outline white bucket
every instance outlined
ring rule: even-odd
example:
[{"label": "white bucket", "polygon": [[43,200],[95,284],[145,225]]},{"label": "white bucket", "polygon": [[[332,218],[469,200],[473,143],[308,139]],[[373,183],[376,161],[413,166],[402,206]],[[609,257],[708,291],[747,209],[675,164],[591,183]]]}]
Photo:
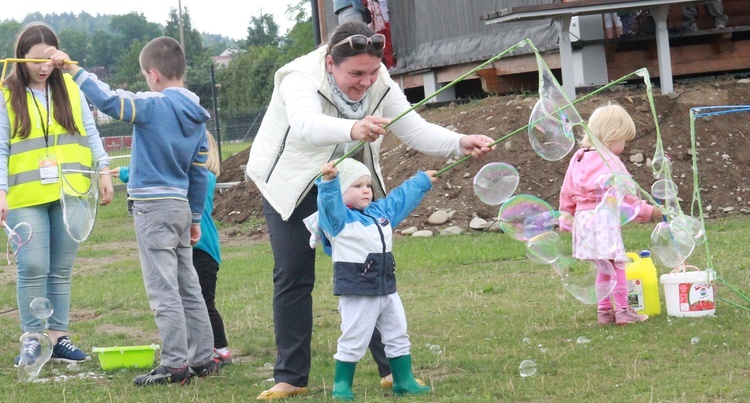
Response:
[{"label": "white bucket", "polygon": [[[716,287],[714,283],[715,277],[715,272],[711,272],[701,271],[697,268],[693,266],[682,266],[675,269],[671,272],[660,277],[660,281],[664,286],[665,299],[668,316],[685,317],[695,317],[713,315],[715,312],[715,303]],[[691,268],[697,271],[686,271],[686,268]]]}]

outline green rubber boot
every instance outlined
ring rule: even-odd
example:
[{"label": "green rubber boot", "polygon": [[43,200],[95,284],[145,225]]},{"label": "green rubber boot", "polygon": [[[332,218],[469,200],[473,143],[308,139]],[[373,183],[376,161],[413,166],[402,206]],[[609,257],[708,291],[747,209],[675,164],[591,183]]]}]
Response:
[{"label": "green rubber boot", "polygon": [[406,355],[394,358],[389,358],[389,362],[393,377],[393,391],[395,395],[414,394],[422,394],[431,392],[431,388],[428,386],[419,385],[415,379],[412,370],[412,364],[411,355]]},{"label": "green rubber boot", "polygon": [[354,400],[354,396],[352,389],[353,379],[357,362],[344,362],[336,360],[335,373],[332,395],[334,399],[345,400]]}]

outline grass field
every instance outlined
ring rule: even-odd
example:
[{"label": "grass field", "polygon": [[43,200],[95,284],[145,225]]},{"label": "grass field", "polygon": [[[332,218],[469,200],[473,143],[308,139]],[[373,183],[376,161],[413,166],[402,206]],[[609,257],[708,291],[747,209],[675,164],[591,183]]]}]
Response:
[{"label": "grass field", "polygon": [[[415,373],[434,387],[434,393],[399,401],[489,402],[502,401],[619,402],[665,402],[750,401],[748,385],[750,344],[747,310],[720,301],[714,317],[667,318],[661,291],[662,314],[640,324],[621,327],[598,327],[594,307],[581,304],[563,290],[560,281],[548,266],[533,264],[525,256],[524,245],[501,234],[468,234],[459,236],[427,238],[398,238],[394,248],[398,265],[399,291],[407,312]],[[216,298],[226,324],[231,351],[238,362],[225,368],[220,377],[198,380],[186,387],[164,386],[138,388],[132,385],[133,377],[149,370],[132,369],[103,372],[96,359],[72,369],[60,364],[47,364],[40,375],[44,382],[20,383],[11,362],[18,353],[20,336],[15,299],[14,267],[4,266],[0,272],[0,363],[0,400],[24,402],[81,401],[175,402],[180,401],[254,401],[258,393],[272,385],[270,364],[275,360],[271,306],[272,288],[270,245],[263,243],[225,245]],[[73,283],[71,334],[80,348],[161,344],[143,288],[131,220],[125,214],[124,200],[120,194],[112,206],[102,207],[94,234],[81,246]],[[303,401],[326,401],[330,398],[339,321],[336,297],[332,296],[330,258],[319,253],[317,273],[310,394]],[[747,218],[710,221],[708,232],[713,261],[720,276],[739,291],[750,291],[745,241],[750,237]],[[390,392],[379,389],[376,367],[368,353],[357,368],[354,391],[359,401],[378,402],[395,400]],[[629,224],[623,236],[630,250],[646,249],[652,225]],[[518,364],[528,359],[536,362],[536,375],[520,377]],[[718,285],[719,295],[742,305],[748,305],[723,284]],[[696,251],[689,262],[705,268],[705,250]]]}]

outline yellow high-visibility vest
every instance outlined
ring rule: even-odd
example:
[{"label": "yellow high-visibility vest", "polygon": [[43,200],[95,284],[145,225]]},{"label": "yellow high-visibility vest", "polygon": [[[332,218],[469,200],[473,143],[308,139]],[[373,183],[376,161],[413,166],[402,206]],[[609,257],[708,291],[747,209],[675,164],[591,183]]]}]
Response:
[{"label": "yellow high-visibility vest", "polygon": [[[90,187],[90,176],[82,173],[64,173],[64,170],[93,171],[93,159],[82,118],[81,100],[79,88],[68,74],[63,74],[75,122],[81,134],[71,134],[53,118],[53,104],[45,109],[40,102],[38,111],[31,91],[27,91],[28,112],[31,119],[31,134],[25,139],[11,136],[8,169],[8,184],[7,201],[10,209],[20,208],[48,203],[60,199],[62,182],[66,181],[66,191],[85,193]],[[59,180],[54,183],[43,184],[41,180],[40,165],[49,156],[53,156],[57,163]],[[7,87],[2,89],[7,108],[11,131],[14,127],[16,115],[9,102],[10,93]],[[49,123],[47,140],[43,128]]]}]

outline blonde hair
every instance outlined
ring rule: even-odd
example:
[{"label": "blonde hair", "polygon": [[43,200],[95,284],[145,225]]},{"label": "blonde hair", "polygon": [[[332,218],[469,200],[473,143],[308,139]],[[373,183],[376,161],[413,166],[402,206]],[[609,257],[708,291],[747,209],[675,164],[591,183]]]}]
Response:
[{"label": "blonde hair", "polygon": [[220,174],[220,159],[217,146],[216,141],[211,133],[206,130],[206,134],[208,143],[208,157],[206,163],[206,168],[210,171],[214,173],[218,177]]},{"label": "blonde hair", "polygon": [[[596,137],[604,146],[608,147],[614,141],[622,139],[629,141],[634,139],[636,131],[634,122],[626,110],[620,105],[609,103],[609,104],[598,107],[590,117],[587,125],[591,135]],[[580,142],[582,146],[590,147],[595,145],[593,141],[586,132]]]}]

